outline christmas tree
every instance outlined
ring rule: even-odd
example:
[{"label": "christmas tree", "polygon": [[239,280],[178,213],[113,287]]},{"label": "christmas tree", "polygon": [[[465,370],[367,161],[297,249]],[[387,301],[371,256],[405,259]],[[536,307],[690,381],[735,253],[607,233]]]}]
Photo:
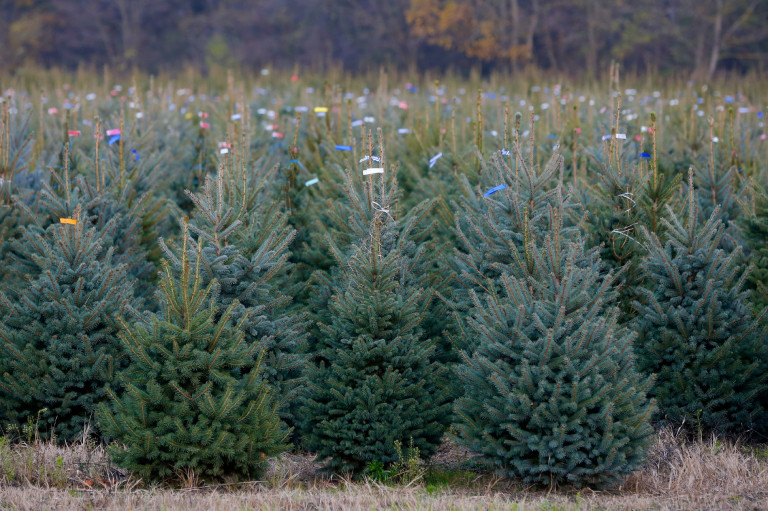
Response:
[{"label": "christmas tree", "polygon": [[180,272],[174,272],[167,261],[162,272],[159,295],[161,312],[147,317],[145,322],[131,325],[121,321],[120,338],[130,360],[128,368],[120,374],[122,393],[108,388],[111,403],[99,406],[98,417],[105,433],[115,441],[110,450],[113,460],[119,465],[149,479],[165,479],[177,476],[195,474],[206,479],[218,479],[224,476],[259,477],[268,464],[266,458],[288,449],[285,440],[288,434],[278,416],[273,393],[261,377],[260,360],[255,345],[246,343],[242,331],[248,319],[246,312],[236,325],[229,320],[238,303],[234,302],[221,314],[217,303],[218,283],[214,280],[204,287],[201,275],[201,244],[193,266],[187,256],[186,229],[180,255]]},{"label": "christmas tree", "polygon": [[[396,440],[407,446],[412,442],[425,457],[434,453],[449,419],[447,396],[441,385],[445,370],[433,360],[435,342],[424,337],[421,327],[429,296],[424,290],[410,283],[411,266],[398,248],[394,223],[388,203],[381,199],[376,203],[380,210],[372,221],[369,233],[357,242],[347,259],[338,250],[340,278],[330,304],[331,322],[323,325],[316,365],[308,373],[308,389],[301,412],[305,446],[318,454],[320,460],[328,460],[327,468],[335,472],[360,474],[372,462],[389,463],[397,460]],[[384,241],[383,232],[393,233],[390,244]]]},{"label": "christmas tree", "polygon": [[473,451],[479,452],[503,474],[540,484],[607,485],[636,469],[643,460],[653,433],[648,421],[654,405],[645,395],[651,381],[636,372],[631,348],[633,335],[619,324],[613,285],[616,275],[604,271],[596,250],[587,250],[579,237],[563,236],[562,216],[567,209],[568,198],[559,198],[559,208],[550,208],[537,232],[526,226],[523,233],[526,242],[518,248],[511,244],[509,257],[518,264],[514,272],[504,273],[485,292],[470,292],[474,305],[467,320],[467,335],[473,336],[474,353],[467,353],[457,371],[464,386],[464,396],[456,401],[458,441]]},{"label": "christmas tree", "polygon": [[755,189],[753,207],[740,217],[739,222],[748,253],[749,261],[752,268],[744,287],[750,291],[750,296],[754,311],[758,312],[768,306],[768,193],[761,189]]},{"label": "christmas tree", "polygon": [[[618,303],[624,322],[636,316],[632,305],[638,297],[638,289],[644,285],[644,276],[640,266],[644,253],[639,227],[644,226],[652,232],[660,232],[659,214],[679,190],[680,175],[668,178],[658,172],[655,156],[655,135],[652,141],[652,153],[641,153],[640,158],[623,151],[619,140],[615,138],[617,128],[613,128],[611,139],[603,144],[602,154],[589,154],[593,162],[594,174],[576,180],[574,189],[588,214],[584,224],[587,246],[599,248],[601,258],[607,269],[615,271],[623,269],[616,282],[618,289]],[[655,116],[651,115],[651,134],[655,134]]]},{"label": "christmas tree", "polygon": [[[288,247],[296,233],[286,226],[286,215],[275,210],[263,190],[269,180],[265,179],[253,184],[243,180],[248,176],[233,177],[233,171],[220,168],[215,179],[208,177],[199,193],[187,192],[194,205],[194,216],[188,229],[203,242],[200,265],[204,286],[215,279],[218,283],[217,303],[220,307],[219,315],[236,302],[231,312],[231,321],[238,322],[247,315],[243,324],[244,340],[247,344],[256,346],[256,353],[265,352],[262,374],[278,393],[283,418],[292,422],[288,408],[292,396],[300,384],[305,360],[307,320],[303,314],[291,314],[286,309],[292,298],[282,293],[278,285],[280,276],[290,271]],[[180,262],[170,251],[165,251],[178,269]],[[188,254],[193,262],[198,253],[193,247]]]},{"label": "christmas tree", "polygon": [[653,392],[658,401],[660,413],[671,421],[678,423],[685,421],[718,431],[742,431],[746,428],[761,427],[763,412],[761,403],[764,399],[768,374],[765,331],[751,312],[748,302],[748,292],[743,290],[747,272],[737,262],[740,248],[728,253],[719,248],[724,231],[717,207],[703,225],[699,225],[699,207],[694,198],[692,177],[688,195],[687,218],[683,221],[669,208],[669,218],[664,220],[666,228],[665,243],[656,235],[643,230],[649,252],[642,265],[653,287],[641,290],[642,302],[635,304],[639,313],[635,328],[639,335],[636,345],[639,369],[657,377]]},{"label": "christmas tree", "polygon": [[26,255],[34,268],[34,277],[28,276],[27,287],[11,295],[0,294],[3,313],[0,320],[0,412],[5,422],[18,426],[39,417],[41,433],[46,437],[53,435],[64,441],[75,440],[91,420],[96,404],[105,398],[104,386],[111,381],[124,362],[123,350],[118,339],[115,316],[127,313],[132,295],[132,286],[124,265],[113,263],[113,249],[104,250],[104,232],[87,225],[78,208],[72,218],[76,225],[60,223],[51,225],[40,234],[35,230],[22,229],[22,239],[31,252]]}]

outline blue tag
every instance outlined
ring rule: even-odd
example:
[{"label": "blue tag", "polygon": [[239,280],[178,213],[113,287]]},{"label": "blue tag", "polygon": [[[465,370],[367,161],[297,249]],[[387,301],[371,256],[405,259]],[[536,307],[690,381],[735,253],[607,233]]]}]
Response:
[{"label": "blue tag", "polygon": [[109,143],[110,146],[119,141],[121,137],[119,136],[121,135],[115,135],[110,138]]},{"label": "blue tag", "polygon": [[501,184],[490,189],[486,192],[484,193],[484,197],[487,197],[499,191],[507,188],[507,184]]},{"label": "blue tag", "polygon": [[134,149],[130,151],[135,155],[135,161],[139,161],[140,157],[137,151],[137,150]]},{"label": "blue tag", "polygon": [[651,154],[644,152],[639,155],[643,158],[651,158]]},{"label": "blue tag", "polygon": [[342,151],[352,151],[352,147],[351,146],[341,145],[336,145],[335,148],[335,150]]}]

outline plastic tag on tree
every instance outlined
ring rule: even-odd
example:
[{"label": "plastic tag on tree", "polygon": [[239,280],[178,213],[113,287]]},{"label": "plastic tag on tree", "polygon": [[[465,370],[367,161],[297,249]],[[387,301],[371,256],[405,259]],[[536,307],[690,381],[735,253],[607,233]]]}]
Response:
[{"label": "plastic tag on tree", "polygon": [[384,170],[383,168],[370,168],[363,171],[363,175],[381,174],[385,171]]},{"label": "plastic tag on tree", "polygon": [[507,188],[507,184],[501,184],[490,189],[484,193],[484,197],[487,197],[499,191]]}]

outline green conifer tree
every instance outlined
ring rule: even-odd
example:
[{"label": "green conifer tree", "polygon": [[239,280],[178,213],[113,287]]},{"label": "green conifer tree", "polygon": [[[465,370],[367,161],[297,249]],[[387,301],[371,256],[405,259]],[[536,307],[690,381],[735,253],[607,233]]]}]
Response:
[{"label": "green conifer tree", "polygon": [[0,412],[5,422],[18,426],[39,417],[41,433],[47,438],[52,435],[63,441],[74,441],[92,419],[96,404],[105,398],[104,386],[111,381],[124,362],[123,350],[117,337],[118,325],[113,317],[128,313],[132,296],[131,284],[125,265],[113,263],[113,249],[104,250],[104,230],[98,230],[84,222],[78,208],[74,215],[75,225],[53,224],[41,233],[22,228],[22,239],[32,252],[26,255],[35,267],[34,277],[29,275],[26,288],[9,295],[0,292],[0,303],[3,311],[0,320]]},{"label": "green conifer tree", "polygon": [[[396,242],[396,229],[387,204],[380,198],[378,215],[372,220],[369,233],[357,242],[348,257],[339,249],[334,250],[339,263],[339,283],[330,303],[331,323],[321,325],[323,335],[315,366],[308,373],[308,390],[301,411],[305,447],[318,453],[320,459],[328,461],[327,468],[338,473],[360,473],[372,462],[390,463],[397,460],[395,440],[407,446],[412,441],[424,457],[434,453],[450,416],[447,394],[441,384],[445,370],[433,360],[435,342],[425,338],[420,326],[430,295],[411,283],[409,259],[402,255]],[[393,233],[392,243],[384,243],[383,232]]]},{"label": "green conifer tree", "polygon": [[603,142],[603,155],[590,154],[595,168],[588,179],[578,179],[574,184],[574,191],[580,195],[580,202],[588,213],[584,225],[587,247],[599,247],[601,258],[607,269],[615,271],[624,268],[616,282],[618,289],[618,305],[622,313],[622,321],[631,320],[635,315],[633,304],[639,296],[638,289],[645,284],[641,264],[644,251],[639,229],[644,226],[652,232],[660,232],[659,214],[679,190],[680,174],[671,179],[659,174],[652,153],[646,153],[639,159],[622,152],[619,141],[612,137],[609,142]]},{"label": "green conifer tree", "polygon": [[145,322],[131,325],[121,320],[120,338],[130,361],[126,370],[118,375],[124,391],[120,393],[108,388],[110,403],[102,403],[98,411],[98,418],[106,435],[115,440],[109,452],[116,463],[150,479],[164,479],[192,472],[205,480],[218,479],[227,475],[259,478],[266,466],[266,459],[287,449],[285,442],[288,432],[278,417],[273,393],[262,378],[256,346],[245,343],[242,329],[247,319],[247,312],[234,327],[229,319],[238,302],[233,302],[222,315],[218,313],[217,299],[218,283],[214,280],[204,287],[201,275],[201,243],[193,266],[187,256],[186,240],[179,255],[181,270],[173,272],[170,262],[166,261],[161,276],[159,296],[161,312],[147,317]]},{"label": "green conifer tree", "polygon": [[[203,285],[216,279],[220,289],[216,297],[220,315],[236,302],[231,314],[232,322],[238,322],[247,315],[243,328],[246,344],[257,346],[255,353],[265,352],[262,374],[278,393],[283,418],[292,422],[289,406],[291,399],[301,382],[306,354],[307,321],[304,314],[290,314],[286,309],[291,300],[278,286],[278,276],[290,271],[288,248],[296,232],[287,227],[286,216],[275,209],[263,192],[270,175],[253,184],[243,181],[221,167],[215,179],[208,177],[199,193],[187,192],[195,207],[189,230],[204,242],[200,263]],[[167,249],[168,256],[178,269],[181,262]],[[191,261],[195,261],[198,252],[193,248],[187,251]]]},{"label": "green conifer tree", "polygon": [[752,267],[745,288],[750,291],[753,310],[757,313],[768,306],[768,193],[761,189],[756,189],[754,195],[753,209],[740,217],[740,226],[748,252],[749,263]]},{"label": "green conifer tree", "polygon": [[762,428],[763,406],[768,376],[766,333],[749,308],[747,292],[742,289],[748,273],[736,262],[740,252],[738,247],[729,254],[719,248],[724,231],[717,207],[703,225],[699,225],[699,207],[694,198],[692,176],[689,185],[687,217],[682,223],[670,207],[669,218],[664,220],[667,240],[663,243],[658,236],[643,229],[643,234],[647,239],[647,256],[642,265],[654,287],[642,290],[642,302],[635,304],[639,313],[635,328],[639,335],[636,345],[639,369],[657,377],[653,392],[658,401],[660,413],[673,422],[699,423],[705,428],[723,432],[743,432],[747,428]]},{"label": "green conifer tree", "polygon": [[467,320],[467,335],[473,335],[474,354],[466,353],[457,373],[464,384],[464,396],[457,400],[458,442],[481,454],[503,474],[540,484],[607,485],[638,468],[644,457],[653,433],[648,420],[654,405],[645,395],[651,381],[636,372],[631,348],[633,335],[619,324],[613,285],[616,275],[604,271],[596,250],[585,250],[582,239],[565,235],[561,220],[567,200],[560,198],[561,207],[550,208],[538,233],[526,226],[523,235],[527,241],[519,248],[510,246],[510,259],[517,261],[514,273],[505,271],[486,292],[470,292],[474,305]]}]

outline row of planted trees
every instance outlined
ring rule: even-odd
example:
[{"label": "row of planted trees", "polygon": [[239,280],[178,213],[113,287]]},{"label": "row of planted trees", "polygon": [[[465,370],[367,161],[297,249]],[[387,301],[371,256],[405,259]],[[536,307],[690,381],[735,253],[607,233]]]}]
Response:
[{"label": "row of planted trees", "polygon": [[[63,154],[64,175],[44,184],[34,208],[17,195],[11,207],[32,219],[3,248],[6,258],[0,339],[0,418],[9,432],[30,424],[62,442],[78,439],[87,424],[110,446],[115,462],[149,479],[168,479],[192,471],[207,479],[260,476],[269,458],[295,445],[317,453],[333,472],[362,474],[374,462],[396,462],[398,442],[430,457],[451,425],[454,437],[505,474],[541,484],[607,485],[639,467],[653,438],[652,420],[696,423],[706,429],[762,435],[768,425],[764,407],[768,374],[765,332],[744,287],[747,272],[717,205],[704,217],[693,175],[681,186],[680,172],[661,172],[654,161],[628,165],[612,138],[590,193],[564,181],[563,160],[557,150],[541,169],[522,154],[519,135],[510,149],[480,160],[475,182],[459,170],[449,181],[455,223],[448,233],[434,221],[435,199],[404,206],[394,164],[368,177],[346,172],[321,218],[305,218],[289,186],[277,202],[270,189],[274,172],[249,169],[233,157],[187,194],[190,217],[174,212],[181,226],[175,240],[154,239],[161,223],[144,198],[154,186],[139,173],[69,177],[70,154]],[[743,231],[765,232],[759,213],[745,222]],[[293,197],[289,212],[278,204]]]}]

